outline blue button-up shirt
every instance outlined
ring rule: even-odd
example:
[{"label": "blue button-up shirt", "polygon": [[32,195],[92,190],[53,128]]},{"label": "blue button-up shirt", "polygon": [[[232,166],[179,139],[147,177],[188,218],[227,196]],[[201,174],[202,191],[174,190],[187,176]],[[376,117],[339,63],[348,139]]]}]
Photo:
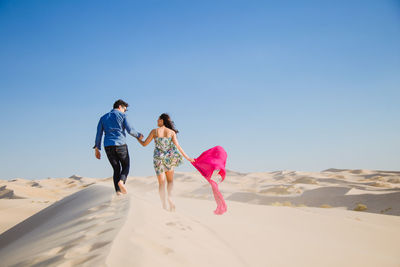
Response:
[{"label": "blue button-up shirt", "polygon": [[103,133],[104,131],[105,135],[104,142],[104,147],[111,146],[115,146],[122,145],[126,144],[126,138],[125,129],[131,136],[138,138],[142,134],[138,132],[128,123],[126,114],[116,109],[113,109],[108,113],[102,116],[99,121],[97,128],[97,131],[94,148],[96,147],[101,150],[101,141]]}]

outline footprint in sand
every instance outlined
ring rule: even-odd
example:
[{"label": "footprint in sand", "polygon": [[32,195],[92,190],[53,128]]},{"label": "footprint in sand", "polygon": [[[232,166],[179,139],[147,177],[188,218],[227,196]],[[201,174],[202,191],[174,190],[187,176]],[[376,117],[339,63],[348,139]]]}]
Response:
[{"label": "footprint in sand", "polygon": [[116,212],[104,212],[94,215],[92,215],[87,218],[89,220],[97,219],[101,218],[110,217],[116,214],[114,213]]},{"label": "footprint in sand", "polygon": [[48,251],[47,251],[40,255],[53,256],[57,254],[61,251],[63,247],[59,246],[54,248],[53,248]]},{"label": "footprint in sand", "polygon": [[88,213],[92,213],[106,208],[110,207],[110,202],[108,202],[103,204],[102,204],[98,206],[93,207],[89,209],[88,208]]},{"label": "footprint in sand", "polygon": [[168,254],[175,252],[174,251],[174,250],[167,247],[164,247],[163,249],[163,253]]},{"label": "footprint in sand", "polygon": [[33,264],[32,265],[28,264],[28,265],[33,267],[34,265],[35,267],[42,266],[59,266],[59,262],[60,264],[63,260],[64,262],[64,255],[59,255],[49,258],[43,259],[39,261],[35,260],[36,262]]},{"label": "footprint in sand", "polygon": [[66,229],[72,229],[76,226],[82,227],[84,225],[90,224],[84,229],[89,229],[94,227],[97,225],[92,223],[94,222],[88,218],[84,218],[80,220],[75,222],[76,223],[68,224],[58,230],[60,231],[64,231]]},{"label": "footprint in sand", "polygon": [[[88,243],[80,245],[81,242],[77,242],[78,239],[69,242],[68,241],[66,246],[62,247],[55,248],[52,252],[57,254],[64,253],[63,257],[68,260],[74,260],[74,264],[70,265],[72,266],[76,266],[76,264],[93,259],[99,255],[90,256],[89,258],[81,259],[83,255],[87,255],[87,254],[92,252],[95,250],[99,249],[112,243],[111,241],[107,241],[97,242],[93,244]],[[67,262],[64,263],[67,264]]]},{"label": "footprint in sand", "polygon": [[107,229],[106,229],[98,233],[97,234],[97,235],[101,235],[110,231],[115,230],[113,228],[109,228]]},{"label": "footprint in sand", "polygon": [[86,245],[76,246],[73,247],[69,249],[68,250],[65,254],[64,256],[67,260],[68,259],[76,258],[82,255],[86,254],[91,251],[91,246],[87,244]]},{"label": "footprint in sand", "polygon": [[187,226],[178,221],[174,222],[169,222],[165,224],[168,226],[169,226],[177,228],[177,229],[185,231],[186,230],[191,230],[193,229],[189,226]]},{"label": "footprint in sand", "polygon": [[107,221],[107,223],[116,221],[121,219],[123,217],[116,217],[118,218],[114,218]]},{"label": "footprint in sand", "polygon": [[62,247],[59,253],[67,252],[71,249],[78,245],[79,244],[83,241],[87,239],[87,236],[85,235],[68,241],[62,244]]},{"label": "footprint in sand", "polygon": [[[70,263],[71,262],[67,262],[71,265],[66,265],[65,267],[69,266],[73,267],[74,266],[79,266],[100,256],[101,255],[95,254],[97,255],[92,255],[86,258],[75,260]],[[60,265],[59,267],[64,267]]]},{"label": "footprint in sand", "polygon": [[106,241],[102,242],[98,242],[94,244],[91,246],[89,251],[93,251],[97,249],[101,248],[111,243],[111,241]]},{"label": "footprint in sand", "polygon": [[30,266],[34,267],[45,266],[62,266],[60,265],[64,260],[64,255],[58,255],[52,256],[41,254],[33,258],[27,259],[29,260],[24,260],[10,266],[11,267],[19,267]]}]

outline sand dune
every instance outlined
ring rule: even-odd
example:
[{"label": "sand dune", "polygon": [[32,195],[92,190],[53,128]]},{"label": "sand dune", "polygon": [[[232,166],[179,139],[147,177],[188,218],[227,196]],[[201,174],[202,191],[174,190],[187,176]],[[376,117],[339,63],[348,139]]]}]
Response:
[{"label": "sand dune", "polygon": [[0,227],[6,228],[23,221],[0,235],[0,250],[1,266],[211,266],[400,266],[400,258],[397,247],[400,240],[400,197],[400,172],[361,170],[349,170],[329,169],[321,172],[278,171],[274,172],[244,173],[229,171],[226,180],[219,186],[228,204],[228,212],[221,216],[214,215],[215,204],[209,183],[198,173],[176,173],[174,193],[177,209],[174,213],[163,210],[160,203],[156,176],[129,177],[127,185],[130,194],[117,198],[113,191],[111,179],[100,179],[86,178],[75,175],[68,178],[47,179],[33,181],[21,179],[0,182]]},{"label": "sand dune", "polygon": [[57,201],[94,183],[99,181],[99,179],[79,177],[81,178],[76,180],[77,175],[75,178],[59,178],[36,180],[28,180],[19,178],[6,181],[4,180],[0,180],[0,215],[0,233],[1,233],[18,223]]},{"label": "sand dune", "polygon": [[2,261],[1,266],[74,266],[78,265],[95,266],[102,266],[111,244],[128,211],[128,203],[127,198],[112,198],[113,194],[112,188],[99,185],[95,185],[71,195],[43,210],[0,235],[0,257]]}]

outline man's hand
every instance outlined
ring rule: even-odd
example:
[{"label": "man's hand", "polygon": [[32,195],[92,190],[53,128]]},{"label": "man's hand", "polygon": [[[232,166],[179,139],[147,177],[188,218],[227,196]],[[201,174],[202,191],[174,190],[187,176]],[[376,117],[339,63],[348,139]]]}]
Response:
[{"label": "man's hand", "polygon": [[96,146],[95,151],[95,156],[97,159],[101,159],[101,155],[100,151]]},{"label": "man's hand", "polygon": [[140,140],[141,140],[145,137],[141,134],[140,135],[138,138]]}]

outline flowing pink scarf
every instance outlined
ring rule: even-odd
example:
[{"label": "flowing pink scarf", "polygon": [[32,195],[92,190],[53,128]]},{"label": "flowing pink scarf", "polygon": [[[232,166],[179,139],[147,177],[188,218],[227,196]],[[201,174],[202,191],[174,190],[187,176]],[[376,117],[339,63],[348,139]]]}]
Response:
[{"label": "flowing pink scarf", "polygon": [[214,181],[211,178],[214,171],[217,170],[222,179],[221,182],[225,179],[226,172],[225,169],[227,154],[225,150],[220,146],[216,146],[204,152],[197,158],[195,160],[192,164],[205,178],[211,185],[216,203],[217,203],[217,207],[214,213],[220,215],[227,211],[227,206],[222,195],[218,189],[218,184]]}]

